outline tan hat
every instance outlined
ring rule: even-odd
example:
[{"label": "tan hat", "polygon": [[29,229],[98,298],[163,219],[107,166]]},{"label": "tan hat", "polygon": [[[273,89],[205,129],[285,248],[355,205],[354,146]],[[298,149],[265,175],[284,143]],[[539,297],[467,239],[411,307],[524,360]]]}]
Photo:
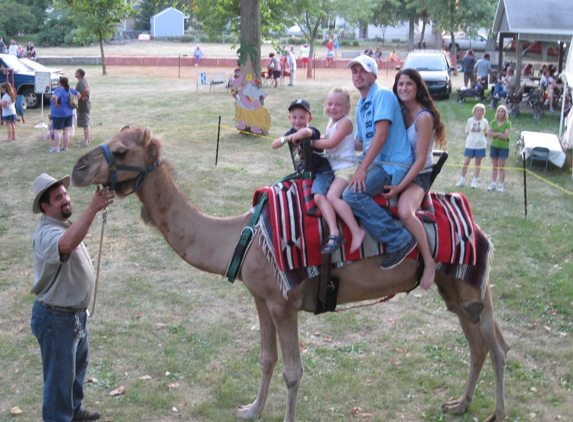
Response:
[{"label": "tan hat", "polygon": [[49,175],[45,173],[43,173],[35,179],[32,190],[35,197],[32,210],[34,214],[38,214],[42,212],[40,205],[40,199],[44,192],[52,186],[57,183],[62,182],[66,190],[70,184],[70,177],[71,176],[67,175],[60,179],[56,179]]}]

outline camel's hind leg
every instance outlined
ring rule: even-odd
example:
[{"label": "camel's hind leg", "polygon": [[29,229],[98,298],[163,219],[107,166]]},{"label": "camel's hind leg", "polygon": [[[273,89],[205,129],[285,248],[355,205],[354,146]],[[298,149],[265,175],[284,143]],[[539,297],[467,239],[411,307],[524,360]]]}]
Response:
[{"label": "camel's hind leg", "polygon": [[277,339],[276,330],[266,303],[259,299],[255,299],[260,324],[261,344],[261,348],[259,358],[259,363],[262,375],[259,389],[256,400],[252,404],[238,407],[233,414],[242,419],[256,419],[260,418],[265,406],[268,395],[268,392],[275,366],[278,360]]},{"label": "camel's hind leg", "polygon": [[504,391],[504,373],[506,354],[509,349],[494,318],[490,287],[488,285],[483,302],[483,309],[479,315],[479,324],[469,322],[475,318],[467,313],[467,306],[458,306],[452,305],[451,310],[457,314],[461,325],[468,341],[471,359],[470,368],[466,391],[461,399],[445,403],[442,407],[444,411],[459,414],[465,413],[470,406],[482,367],[488,352],[490,353],[496,384],[496,406],[492,415],[483,422],[503,421],[505,414]]}]

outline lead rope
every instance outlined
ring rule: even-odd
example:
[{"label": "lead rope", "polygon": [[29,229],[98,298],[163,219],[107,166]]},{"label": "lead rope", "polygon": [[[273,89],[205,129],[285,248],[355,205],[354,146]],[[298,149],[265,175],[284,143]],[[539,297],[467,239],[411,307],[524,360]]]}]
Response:
[{"label": "lead rope", "polygon": [[98,256],[97,262],[96,273],[96,277],[94,289],[94,297],[93,301],[92,310],[88,315],[92,318],[95,313],[96,303],[98,283],[99,278],[100,266],[102,250],[104,233],[105,225],[107,221],[107,206],[102,213],[102,226],[100,240]]}]

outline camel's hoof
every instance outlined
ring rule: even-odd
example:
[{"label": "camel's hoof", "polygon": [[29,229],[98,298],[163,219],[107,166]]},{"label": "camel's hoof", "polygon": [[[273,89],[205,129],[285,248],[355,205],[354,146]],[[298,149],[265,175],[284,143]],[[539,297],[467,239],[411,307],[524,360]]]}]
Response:
[{"label": "camel's hoof", "polygon": [[442,411],[445,413],[450,413],[458,415],[465,414],[468,409],[471,403],[463,399],[458,399],[460,400],[455,400],[442,404]]},{"label": "camel's hoof", "polygon": [[251,405],[241,406],[237,407],[234,412],[234,416],[244,420],[249,420],[260,419],[262,412],[258,411],[254,408],[253,404],[249,404]]},{"label": "camel's hoof", "polygon": [[484,307],[483,303],[479,302],[473,302],[468,304],[464,304],[463,307],[467,314],[471,323],[477,324],[480,322],[481,318],[480,314]]}]

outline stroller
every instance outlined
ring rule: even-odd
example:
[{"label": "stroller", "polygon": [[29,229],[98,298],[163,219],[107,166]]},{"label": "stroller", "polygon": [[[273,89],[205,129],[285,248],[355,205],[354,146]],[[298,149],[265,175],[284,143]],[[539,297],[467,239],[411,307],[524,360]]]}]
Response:
[{"label": "stroller", "polygon": [[481,89],[472,88],[466,89],[458,89],[457,94],[458,94],[457,103],[461,103],[466,102],[467,97],[468,98],[474,98],[477,100],[484,101],[485,99],[484,92],[484,88],[483,85]]},{"label": "stroller", "polygon": [[544,113],[542,105],[540,88],[531,89],[525,96],[524,92],[525,86],[524,84],[517,93],[507,97],[506,104],[509,109],[509,117],[516,117],[520,115],[519,105],[522,104],[528,105],[532,109],[535,120],[540,120]]}]

